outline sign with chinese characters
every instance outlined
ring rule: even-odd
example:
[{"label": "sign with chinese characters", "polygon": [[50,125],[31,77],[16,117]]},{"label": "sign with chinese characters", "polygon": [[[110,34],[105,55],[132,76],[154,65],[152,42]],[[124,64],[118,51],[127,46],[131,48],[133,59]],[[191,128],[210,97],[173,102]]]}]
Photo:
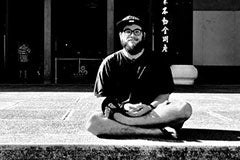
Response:
[{"label": "sign with chinese characters", "polygon": [[169,44],[168,46],[169,42],[169,24],[168,13],[169,15],[168,8],[168,0],[162,0],[162,11],[161,9],[162,13],[161,11],[162,17],[162,21],[161,19],[162,23],[161,33],[162,37],[161,36],[162,40],[162,44],[161,51],[162,53],[166,53],[168,52]]}]

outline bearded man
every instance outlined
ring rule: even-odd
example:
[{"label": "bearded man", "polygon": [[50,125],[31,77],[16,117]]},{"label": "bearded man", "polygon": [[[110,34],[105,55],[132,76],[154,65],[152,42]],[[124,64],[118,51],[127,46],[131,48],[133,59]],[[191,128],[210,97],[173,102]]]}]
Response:
[{"label": "bearded man", "polygon": [[166,59],[159,53],[154,53],[145,49],[145,43],[146,33],[143,21],[137,17],[129,15],[117,23],[117,26],[121,43],[123,48],[120,50],[111,54],[105,58],[100,66],[98,71],[94,88],[94,94],[98,97],[103,97],[105,98],[101,104],[102,112],[93,114],[87,124],[87,130],[93,134],[99,136],[119,136],[140,135],[165,136],[173,138],[177,138],[177,131],[181,129],[184,123],[192,115],[192,109],[189,103],[177,101],[171,102],[168,100],[170,95],[174,90],[174,84],[169,64],[166,63]]}]

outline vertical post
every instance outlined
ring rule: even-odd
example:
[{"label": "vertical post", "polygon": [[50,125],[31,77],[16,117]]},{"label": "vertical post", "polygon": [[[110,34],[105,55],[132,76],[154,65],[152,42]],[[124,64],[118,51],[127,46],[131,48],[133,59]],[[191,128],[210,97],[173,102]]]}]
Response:
[{"label": "vertical post", "polygon": [[6,69],[6,47],[7,49],[6,44],[6,36],[4,33],[3,38],[3,44],[4,42],[3,47],[3,68],[5,72]]},{"label": "vertical post", "polygon": [[57,68],[58,64],[57,66],[58,59],[56,57],[55,60],[55,64],[54,62],[55,66],[55,70],[54,75],[55,84],[57,84],[57,79],[58,81],[57,75],[58,73]]},{"label": "vertical post", "polygon": [[44,84],[50,84],[51,82],[51,0],[44,0]]},{"label": "vertical post", "polygon": [[149,44],[150,46],[149,47],[153,52],[154,50],[154,25],[153,21],[154,17],[153,17],[154,15],[153,4],[152,0],[149,0],[148,16],[149,21],[148,22],[148,33],[147,31],[149,38],[148,42]]},{"label": "vertical post", "polygon": [[107,0],[107,50],[108,54],[112,53],[114,50],[114,0]]},{"label": "vertical post", "polygon": [[9,2],[10,1],[6,0],[6,4],[5,5],[6,8],[5,13],[6,11],[5,22],[6,26],[5,27],[4,42],[4,73],[6,72],[7,68],[8,61],[7,56],[9,45],[8,47],[9,43]]}]

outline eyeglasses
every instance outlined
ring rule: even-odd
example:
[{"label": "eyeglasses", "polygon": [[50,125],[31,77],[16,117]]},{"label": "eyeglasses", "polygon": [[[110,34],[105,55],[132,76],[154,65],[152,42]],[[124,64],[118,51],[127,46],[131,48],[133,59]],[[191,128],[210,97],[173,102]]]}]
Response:
[{"label": "eyeglasses", "polygon": [[142,30],[140,29],[130,30],[132,29],[126,29],[122,31],[124,32],[124,33],[128,35],[131,35],[132,33],[136,36],[140,36],[142,34]]}]

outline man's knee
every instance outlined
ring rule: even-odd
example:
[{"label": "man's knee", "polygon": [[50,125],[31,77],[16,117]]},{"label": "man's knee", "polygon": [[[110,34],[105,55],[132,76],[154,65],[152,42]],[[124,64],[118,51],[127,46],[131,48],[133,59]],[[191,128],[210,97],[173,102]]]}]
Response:
[{"label": "man's knee", "polygon": [[101,113],[97,113],[97,114],[92,115],[88,121],[86,127],[86,129],[90,132],[95,135],[99,135],[102,131],[102,127],[103,129],[102,125],[103,117]]}]

